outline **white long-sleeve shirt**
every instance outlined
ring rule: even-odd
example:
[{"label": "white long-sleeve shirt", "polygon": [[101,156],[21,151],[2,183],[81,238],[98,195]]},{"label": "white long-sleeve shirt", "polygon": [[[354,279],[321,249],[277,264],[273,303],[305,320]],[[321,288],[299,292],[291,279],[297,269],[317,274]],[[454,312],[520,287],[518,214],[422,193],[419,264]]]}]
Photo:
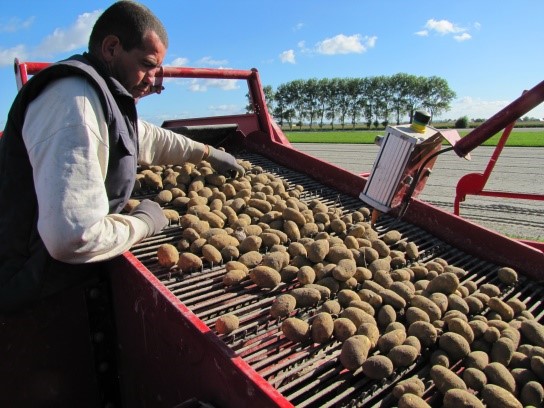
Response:
[{"label": "white long-sleeve shirt", "polygon": [[[109,138],[107,126],[97,92],[84,78],[75,76],[58,80],[49,85],[28,107],[23,128],[23,137],[32,167],[39,209],[38,231],[46,247],[53,258],[68,263],[86,263],[110,259],[124,252],[148,235],[148,225],[138,218],[120,214],[108,214],[109,206],[104,182],[108,166],[109,154]],[[204,145],[178,134],[143,121],[138,121],[139,150],[138,162],[148,164],[178,164],[186,161],[197,163],[203,158]]]}]

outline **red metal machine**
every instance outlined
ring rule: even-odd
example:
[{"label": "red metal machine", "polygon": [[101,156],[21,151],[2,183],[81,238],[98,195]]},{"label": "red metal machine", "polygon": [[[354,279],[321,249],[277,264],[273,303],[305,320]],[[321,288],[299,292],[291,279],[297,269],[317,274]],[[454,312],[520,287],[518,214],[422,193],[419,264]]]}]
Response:
[{"label": "red metal machine", "polygon": [[[215,407],[266,407],[385,406],[393,384],[413,372],[428,373],[427,359],[423,356],[416,364],[383,382],[371,381],[360,373],[349,373],[338,364],[339,347],[336,341],[324,346],[312,344],[293,344],[284,338],[277,322],[270,319],[268,310],[276,292],[268,293],[248,284],[228,291],[219,284],[225,270],[223,265],[211,265],[198,273],[182,276],[160,268],[154,255],[159,244],[179,239],[179,229],[173,225],[157,236],[143,242],[108,264],[104,271],[104,280],[91,287],[81,288],[49,301],[17,318],[0,317],[2,362],[0,366],[0,406],[64,406],[187,407],[211,405]],[[347,212],[362,206],[359,196],[367,179],[293,149],[268,114],[257,70],[223,70],[164,67],[163,77],[239,79],[247,82],[255,112],[241,115],[166,121],[163,126],[174,130],[183,129],[193,133],[208,127],[207,142],[219,144],[234,154],[260,165],[291,183],[305,185],[305,199],[319,198],[331,205],[339,205]],[[536,283],[543,280],[544,253],[434,207],[413,197],[408,197],[410,207],[400,220],[385,214],[376,225],[379,235],[394,227],[419,245],[423,260],[441,257],[469,272],[467,278],[479,282],[497,282],[496,266],[511,266],[521,275],[519,285],[505,289],[501,296],[520,298],[540,322],[544,321],[543,288]],[[495,120],[453,148],[462,157],[505,125],[503,119]],[[241,327],[229,336],[217,335],[215,320],[228,311],[240,315]],[[16,75],[22,82],[48,64],[16,62]],[[528,111],[533,104],[544,99],[543,82],[532,94],[531,101],[506,117],[506,123]],[[214,139],[217,128],[230,130]],[[427,399],[432,402],[434,389],[428,389]],[[299,311],[311,315],[313,311]]]}]

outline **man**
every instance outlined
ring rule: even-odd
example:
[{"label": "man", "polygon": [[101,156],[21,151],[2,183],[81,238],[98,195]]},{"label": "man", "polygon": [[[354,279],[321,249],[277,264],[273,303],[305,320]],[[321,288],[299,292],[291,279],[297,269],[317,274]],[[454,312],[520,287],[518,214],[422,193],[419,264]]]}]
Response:
[{"label": "man", "polygon": [[156,164],[196,163],[203,159],[208,160],[217,171],[244,173],[233,157],[227,153],[137,119],[136,101],[151,91],[155,76],[163,61],[168,44],[167,34],[162,24],[146,7],[130,1],[119,1],[108,8],[95,23],[89,41],[89,51],[53,65],[34,76],[20,91],[10,110],[4,134],[0,141],[0,312],[19,310],[26,305],[80,283],[100,269],[97,263],[116,257],[144,238],[155,234],[167,225],[167,221],[159,205],[146,199],[129,215],[120,214],[130,196],[134,183],[137,163]]}]

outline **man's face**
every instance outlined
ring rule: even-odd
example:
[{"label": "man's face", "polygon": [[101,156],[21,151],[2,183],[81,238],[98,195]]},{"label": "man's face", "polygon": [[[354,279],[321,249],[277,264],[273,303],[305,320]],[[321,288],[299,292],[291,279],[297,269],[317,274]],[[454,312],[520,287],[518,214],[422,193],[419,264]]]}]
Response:
[{"label": "man's face", "polygon": [[125,51],[119,42],[115,47],[114,51],[108,64],[112,74],[127,90],[134,98],[139,98],[145,95],[149,91],[149,87],[153,85],[154,79],[162,62],[166,52],[166,48],[156,33],[150,30],[144,37],[141,48],[135,48],[129,51]]}]

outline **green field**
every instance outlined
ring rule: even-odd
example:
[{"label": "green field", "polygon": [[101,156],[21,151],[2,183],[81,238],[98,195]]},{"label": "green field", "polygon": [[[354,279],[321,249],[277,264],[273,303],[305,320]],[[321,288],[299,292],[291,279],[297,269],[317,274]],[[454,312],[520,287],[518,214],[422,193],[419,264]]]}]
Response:
[{"label": "green field", "polygon": [[[364,144],[373,144],[376,136],[383,136],[383,130],[367,131],[355,130],[357,131],[343,130],[338,131],[318,131],[314,132],[308,131],[283,131],[290,142],[295,143],[341,143]],[[518,130],[514,129],[511,133],[509,137],[506,145],[513,147],[544,147],[544,129],[540,130]],[[489,146],[495,146],[503,132],[499,132],[482,145]],[[464,136],[470,131],[460,131],[460,136]]]}]

